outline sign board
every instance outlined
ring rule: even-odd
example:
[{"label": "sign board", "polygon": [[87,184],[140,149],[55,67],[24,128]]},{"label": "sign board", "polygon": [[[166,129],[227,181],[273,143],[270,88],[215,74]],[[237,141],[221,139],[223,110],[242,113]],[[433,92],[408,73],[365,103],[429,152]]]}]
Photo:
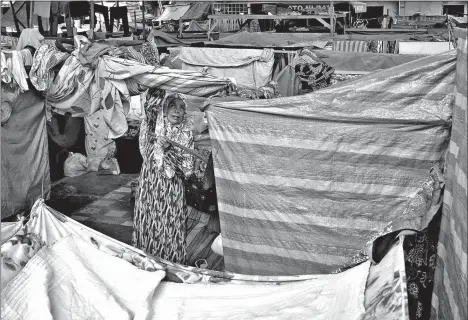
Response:
[{"label": "sign board", "polygon": [[351,2],[354,8],[356,13],[362,13],[367,11],[367,4],[362,2]]},{"label": "sign board", "polygon": [[290,5],[289,4],[288,9],[292,11],[299,12],[306,14],[321,13],[328,13],[328,12],[330,5],[328,4],[298,4],[296,5]]}]

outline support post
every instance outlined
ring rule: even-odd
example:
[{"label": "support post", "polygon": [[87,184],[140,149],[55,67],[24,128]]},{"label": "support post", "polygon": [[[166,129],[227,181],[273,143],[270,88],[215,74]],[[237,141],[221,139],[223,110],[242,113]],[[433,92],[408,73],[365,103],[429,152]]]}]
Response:
[{"label": "support post", "polygon": [[334,35],[335,33],[336,22],[334,6],[334,2],[332,1],[330,1],[329,13],[330,17],[330,27],[331,35]]},{"label": "support post", "polygon": [[90,32],[91,30],[89,37],[90,40],[93,40],[94,38],[95,19],[95,13],[94,2],[90,2]]},{"label": "support post", "polygon": [[34,14],[34,1],[30,1],[30,9],[29,24],[29,28],[33,28],[34,18],[33,20]]},{"label": "support post", "polygon": [[137,30],[137,19],[136,10],[134,10],[134,25],[136,32]]},{"label": "support post", "polygon": [[142,1],[142,7],[143,5],[142,14],[142,19],[143,35],[143,40],[147,39],[146,38],[146,32],[145,17],[145,13],[146,9],[145,5],[145,1]]},{"label": "support post", "polygon": [[179,19],[179,38],[182,38],[183,36],[183,21],[180,17]]}]

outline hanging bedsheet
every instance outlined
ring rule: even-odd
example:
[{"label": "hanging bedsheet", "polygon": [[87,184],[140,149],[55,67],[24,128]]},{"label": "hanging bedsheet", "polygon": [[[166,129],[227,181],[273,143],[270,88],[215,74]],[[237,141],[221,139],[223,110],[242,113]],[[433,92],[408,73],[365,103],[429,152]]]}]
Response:
[{"label": "hanging bedsheet", "polygon": [[[138,250],[90,229],[46,206],[40,199],[32,210],[31,219],[25,228],[2,247],[2,272],[6,262],[5,257],[11,258],[8,263],[15,263],[20,254],[17,250],[33,253],[23,257],[26,261],[15,271],[10,270],[10,279],[6,282],[1,298],[2,319],[32,319],[39,314],[45,319],[51,318],[50,313],[60,318],[74,316],[90,317],[89,312],[101,319],[127,319],[130,311],[137,318],[146,315],[148,319],[248,319],[262,317],[288,319],[317,319],[388,319],[407,320],[406,286],[404,265],[403,238],[398,239],[378,265],[364,263],[341,274],[327,275],[308,275],[281,277],[252,276],[207,270],[173,264],[163,260],[145,255]],[[20,245],[13,245],[13,240],[29,238]],[[164,274],[170,282],[159,282]]]},{"label": "hanging bedsheet", "polygon": [[48,142],[43,98],[31,89],[18,95],[15,100],[11,102],[11,116],[1,128],[1,197],[2,201],[1,212],[2,219],[19,213],[30,208],[38,197],[48,197],[50,184],[48,153]]},{"label": "hanging bedsheet", "polygon": [[441,160],[448,145],[451,112],[454,100],[454,79],[456,59],[454,52],[446,55],[431,56],[353,80],[303,96],[266,101],[215,103],[207,109],[209,128],[212,144],[226,270],[245,274],[284,275],[330,272],[341,265],[365,246],[366,242],[381,233],[403,228],[423,229],[440,203],[432,205],[432,185],[431,170]]},{"label": "hanging bedsheet", "polygon": [[273,49],[255,50],[257,49],[236,49],[214,48],[202,48],[182,47],[178,56],[182,63],[182,69],[202,72],[204,69],[207,73],[219,78],[234,78],[238,85],[252,89],[256,89],[264,86],[271,80],[274,61]]}]

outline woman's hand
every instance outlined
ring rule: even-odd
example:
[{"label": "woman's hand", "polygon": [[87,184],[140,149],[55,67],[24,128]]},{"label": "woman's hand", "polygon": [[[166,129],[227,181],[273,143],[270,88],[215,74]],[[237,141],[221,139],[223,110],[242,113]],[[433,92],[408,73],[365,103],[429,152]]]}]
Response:
[{"label": "woman's hand", "polygon": [[171,145],[168,138],[165,136],[160,136],[159,138],[159,142],[164,149],[166,149]]}]

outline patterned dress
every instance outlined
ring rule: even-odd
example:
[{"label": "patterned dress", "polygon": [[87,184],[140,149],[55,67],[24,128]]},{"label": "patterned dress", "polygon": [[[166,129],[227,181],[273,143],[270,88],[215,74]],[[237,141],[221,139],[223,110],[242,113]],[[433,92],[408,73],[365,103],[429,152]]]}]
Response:
[{"label": "patterned dress", "polygon": [[[152,255],[157,256],[175,263],[186,264],[186,232],[187,210],[184,191],[184,178],[192,173],[194,160],[192,156],[183,153],[176,146],[164,151],[155,137],[147,134],[151,132],[159,136],[164,135],[169,139],[193,150],[194,141],[191,129],[191,122],[186,118],[178,125],[173,125],[168,122],[165,114],[170,97],[164,97],[164,91],[157,90],[149,94],[145,108],[146,117],[142,124],[140,147],[143,157],[143,163],[136,195],[134,219],[134,227],[132,245]],[[183,97],[177,94],[177,98]]]}]

